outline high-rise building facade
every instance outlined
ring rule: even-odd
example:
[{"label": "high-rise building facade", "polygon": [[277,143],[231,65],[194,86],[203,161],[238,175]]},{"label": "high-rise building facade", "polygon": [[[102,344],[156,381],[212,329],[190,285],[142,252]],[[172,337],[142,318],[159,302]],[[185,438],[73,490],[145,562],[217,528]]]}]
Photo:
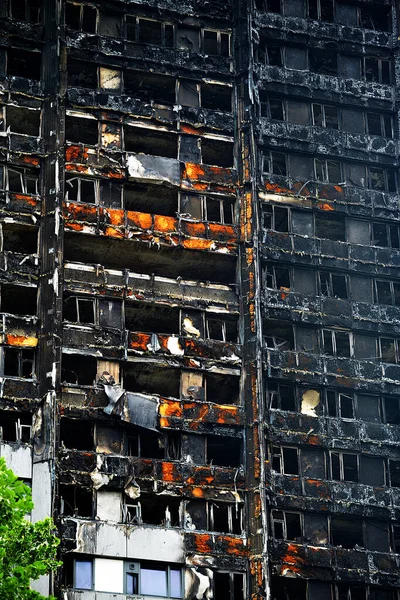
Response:
[{"label": "high-rise building facade", "polygon": [[64,600],[112,600],[164,598],[202,600],[400,600],[400,318],[399,99],[400,70],[398,8],[394,0],[100,0],[91,2],[58,0],[3,0],[0,6],[0,307],[2,322],[0,353],[0,456],[33,487],[34,520],[52,514],[60,531],[63,568],[53,577],[38,581],[35,588]]}]

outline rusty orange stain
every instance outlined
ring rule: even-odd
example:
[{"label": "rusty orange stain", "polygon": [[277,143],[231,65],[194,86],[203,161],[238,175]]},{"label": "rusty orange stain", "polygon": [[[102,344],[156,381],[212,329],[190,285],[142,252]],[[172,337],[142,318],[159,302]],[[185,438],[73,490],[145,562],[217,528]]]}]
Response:
[{"label": "rusty orange stain", "polygon": [[333,205],[328,203],[326,203],[318,202],[317,207],[322,210],[327,211],[334,211],[335,209]]},{"label": "rusty orange stain", "polygon": [[124,238],[124,233],[111,226],[108,226],[105,228],[104,235],[108,237],[112,237],[122,239]]},{"label": "rusty orange stain", "polygon": [[212,539],[210,535],[208,534],[194,534],[194,539],[196,551],[205,554],[209,554],[212,550]]},{"label": "rusty orange stain", "polygon": [[124,177],[124,173],[121,171],[111,170],[102,174],[106,176],[107,177],[113,179],[123,179]]},{"label": "rusty orange stain", "polygon": [[268,191],[274,192],[283,195],[291,195],[291,190],[288,189],[281,186],[277,184],[266,181],[265,184],[265,189]]},{"label": "rusty orange stain", "polygon": [[229,555],[244,556],[248,554],[248,550],[244,545],[244,541],[242,538],[238,538],[226,535],[220,535],[216,537],[215,542],[210,534],[204,533],[194,533],[194,543],[196,551],[203,554],[209,554],[216,551],[218,546],[223,549],[223,552]]},{"label": "rusty orange stain", "polygon": [[146,351],[149,343],[151,339],[151,335],[143,333],[135,332],[129,332],[129,348],[132,349]]},{"label": "rusty orange stain", "polygon": [[210,172],[215,175],[222,175],[227,176],[225,175],[231,176],[232,169],[230,168],[214,166],[210,166],[208,167]]},{"label": "rusty orange stain", "polygon": [[82,159],[86,160],[88,157],[88,149],[81,146],[70,146],[66,148],[65,154],[65,158],[67,162],[71,162],[78,159]]},{"label": "rusty orange stain", "polygon": [[234,243],[238,241],[238,236],[235,227],[230,225],[226,225],[215,223],[210,223],[208,225],[211,236],[220,239],[229,243]]},{"label": "rusty orange stain", "polygon": [[90,168],[86,166],[77,164],[70,163],[65,165],[65,169],[68,171],[72,171],[81,173],[90,174]]},{"label": "rusty orange stain", "polygon": [[175,464],[170,462],[162,462],[161,466],[162,474],[162,480],[165,481],[169,481],[171,482],[179,480],[179,474],[177,468]]},{"label": "rusty orange stain", "polygon": [[88,220],[88,217],[91,217],[89,221],[93,221],[97,216],[97,207],[93,205],[88,204],[84,204],[69,202],[63,202],[64,214],[69,218],[76,220]]},{"label": "rusty orange stain", "polygon": [[161,416],[178,417],[183,417],[183,409],[181,403],[178,401],[169,400],[162,398],[159,409],[159,413]]},{"label": "rusty orange stain", "polygon": [[183,247],[187,249],[204,250],[209,250],[213,247],[214,243],[212,240],[205,240],[197,238],[193,238],[189,239],[185,239],[183,242]]},{"label": "rusty orange stain", "polygon": [[125,215],[125,214],[124,210],[120,209],[107,209],[111,224],[115,226],[119,226],[124,225]]},{"label": "rusty orange stain", "polygon": [[31,156],[27,155],[24,155],[22,158],[24,163],[29,164],[33,166],[37,166],[41,163],[40,162],[39,158],[35,158]]},{"label": "rusty orange stain", "polygon": [[310,445],[320,445],[321,443],[320,439],[315,435],[310,435],[307,440]]},{"label": "rusty orange stain", "polygon": [[32,196],[21,194],[13,194],[12,197],[16,200],[28,203],[29,204],[32,206],[36,206],[38,204],[38,200],[37,199],[32,197]]},{"label": "rusty orange stain", "polygon": [[185,167],[184,176],[186,176],[190,179],[199,179],[205,175],[205,171],[202,165],[201,165],[194,163],[185,163]]},{"label": "rusty orange stain", "polygon": [[5,342],[7,345],[25,347],[33,347],[37,346],[38,342],[38,338],[31,336],[18,335],[10,334],[6,334],[6,340]]},{"label": "rusty orange stain", "polygon": [[182,132],[190,134],[199,135],[201,136],[203,134],[203,130],[201,129],[196,129],[195,127],[185,124],[181,124],[180,129]]},{"label": "rusty orange stain", "polygon": [[65,225],[65,226],[67,229],[71,229],[75,231],[83,231],[84,229],[84,225],[79,223],[66,222]]},{"label": "rusty orange stain", "polygon": [[201,222],[197,223],[193,222],[181,222],[182,231],[188,235],[202,238],[205,237],[206,233],[206,228],[205,223]]},{"label": "rusty orange stain", "polygon": [[127,215],[128,225],[132,225],[145,230],[150,230],[152,227],[152,214],[144,213],[136,211],[127,211]]},{"label": "rusty orange stain", "polygon": [[156,231],[173,233],[173,232],[177,231],[177,220],[176,218],[160,215],[154,215],[154,228]]}]

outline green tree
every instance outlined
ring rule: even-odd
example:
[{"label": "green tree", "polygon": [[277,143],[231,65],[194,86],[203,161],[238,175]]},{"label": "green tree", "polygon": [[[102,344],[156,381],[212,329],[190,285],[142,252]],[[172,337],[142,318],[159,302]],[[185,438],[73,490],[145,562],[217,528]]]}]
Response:
[{"label": "green tree", "polygon": [[7,468],[4,458],[0,458],[0,600],[46,600],[43,596],[30,588],[30,581],[38,578],[53,571],[61,564],[55,560],[58,546],[60,541],[54,534],[54,524],[51,518],[47,518],[34,524],[27,520],[26,516],[33,508],[32,496],[30,488],[17,478],[11,469]]}]

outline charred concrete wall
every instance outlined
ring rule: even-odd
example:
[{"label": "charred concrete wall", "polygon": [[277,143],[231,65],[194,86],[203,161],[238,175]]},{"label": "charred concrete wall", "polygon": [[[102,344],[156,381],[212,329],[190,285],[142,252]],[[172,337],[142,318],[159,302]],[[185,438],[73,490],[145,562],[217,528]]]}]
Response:
[{"label": "charred concrete wall", "polygon": [[38,589],[67,600],[104,600],[140,597],[233,600],[398,600],[400,452],[399,445],[400,284],[398,276],[400,249],[398,177],[398,30],[396,8],[391,0],[246,0],[196,2],[7,0],[0,8],[0,237],[0,400],[1,452],[19,476],[31,481],[37,507],[34,519],[52,513],[59,527],[64,567],[54,580],[40,581]]}]

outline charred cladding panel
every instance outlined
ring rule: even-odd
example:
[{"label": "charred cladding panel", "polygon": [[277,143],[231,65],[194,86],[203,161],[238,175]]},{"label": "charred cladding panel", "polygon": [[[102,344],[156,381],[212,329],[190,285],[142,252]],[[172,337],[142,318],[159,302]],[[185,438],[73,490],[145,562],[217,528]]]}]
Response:
[{"label": "charred cladding panel", "polygon": [[400,422],[400,261],[398,107],[394,99],[400,76],[398,13],[394,0],[190,0],[184,4],[168,0],[87,2],[83,0],[9,0],[1,4],[0,93],[0,304],[2,328],[0,343],[0,452],[20,477],[30,481],[37,504],[33,519],[53,513],[60,535],[63,566],[51,582],[38,583],[40,593],[70,600],[142,597],[233,600],[399,600]]}]

